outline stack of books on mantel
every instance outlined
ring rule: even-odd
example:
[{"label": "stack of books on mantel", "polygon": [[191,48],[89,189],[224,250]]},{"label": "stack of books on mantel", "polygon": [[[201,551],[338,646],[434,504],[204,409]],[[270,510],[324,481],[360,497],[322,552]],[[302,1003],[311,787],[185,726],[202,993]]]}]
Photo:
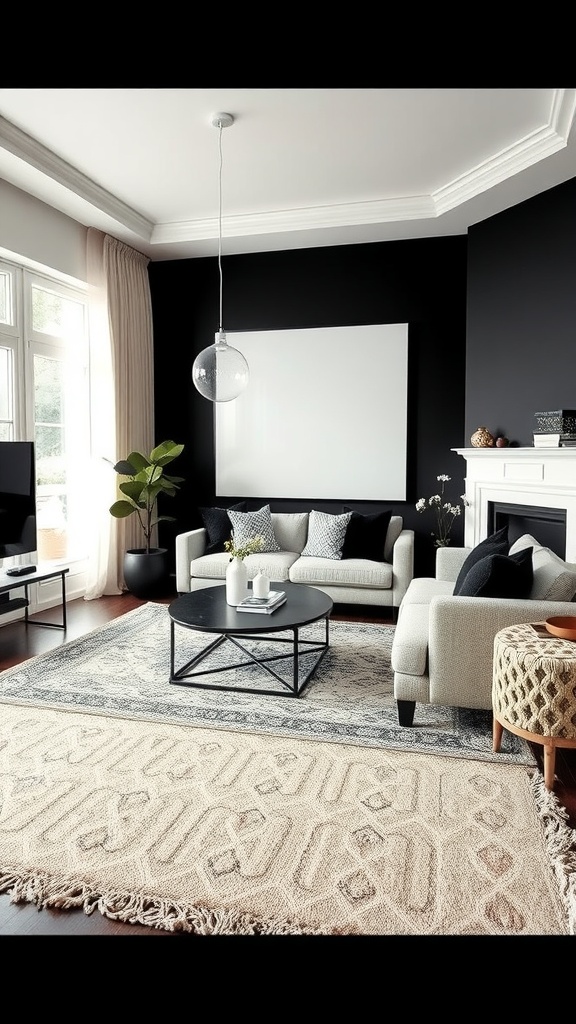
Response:
[{"label": "stack of books on mantel", "polygon": [[534,432],[533,436],[534,442],[534,446],[539,448],[562,447],[576,447],[576,434],[573,433],[565,434],[555,432],[545,433]]},{"label": "stack of books on mantel", "polygon": [[235,607],[238,611],[247,612],[252,612],[264,614],[270,614],[282,605],[286,600],[286,593],[282,591],[277,591],[271,590],[266,598],[259,598],[255,597],[251,594]]}]

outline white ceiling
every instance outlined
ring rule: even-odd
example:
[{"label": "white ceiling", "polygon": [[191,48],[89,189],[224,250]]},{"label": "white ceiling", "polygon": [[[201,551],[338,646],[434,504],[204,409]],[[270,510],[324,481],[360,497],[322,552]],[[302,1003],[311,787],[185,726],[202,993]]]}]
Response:
[{"label": "white ceiling", "polygon": [[[218,254],[220,150],[222,144],[222,255],[230,254],[461,234],[471,225],[576,176],[575,89],[0,89],[0,177],[85,224],[109,232],[157,261]],[[221,131],[211,124],[216,112],[232,113],[235,124]]]}]

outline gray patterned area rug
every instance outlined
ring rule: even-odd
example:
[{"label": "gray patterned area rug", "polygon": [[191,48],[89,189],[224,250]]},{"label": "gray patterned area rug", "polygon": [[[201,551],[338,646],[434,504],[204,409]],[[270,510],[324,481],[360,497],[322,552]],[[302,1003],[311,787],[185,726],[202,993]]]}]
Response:
[{"label": "gray patterned area rug", "polygon": [[[274,695],[228,690],[209,690],[170,684],[170,620],[166,606],[150,602],[131,611],[81,637],[0,673],[0,701],[159,722],[190,725],[431,753],[469,759],[534,766],[536,762],[528,745],[505,730],[500,753],[492,752],[491,713],[484,711],[417,705],[413,728],[403,728],[398,725],[390,657],[394,626],[330,621],[330,648],[300,697],[289,696],[279,681]],[[247,660],[240,668],[218,672],[209,679],[220,686],[242,685],[270,690],[273,677]],[[212,637],[176,625],[176,669],[204,648]],[[238,661],[238,651],[226,643],[212,653],[207,668]],[[311,641],[324,639],[324,623],[315,623],[300,632]],[[266,650],[266,640],[256,641],[259,656]],[[286,662],[284,670],[289,682],[292,668]]]}]

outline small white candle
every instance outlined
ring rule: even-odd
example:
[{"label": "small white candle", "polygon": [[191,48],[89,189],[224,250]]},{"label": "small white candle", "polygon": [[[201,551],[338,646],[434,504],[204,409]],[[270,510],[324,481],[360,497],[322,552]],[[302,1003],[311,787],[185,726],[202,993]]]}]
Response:
[{"label": "small white candle", "polygon": [[270,581],[267,575],[260,571],[254,578],[253,583],[253,595],[257,598],[267,598],[270,590]]}]

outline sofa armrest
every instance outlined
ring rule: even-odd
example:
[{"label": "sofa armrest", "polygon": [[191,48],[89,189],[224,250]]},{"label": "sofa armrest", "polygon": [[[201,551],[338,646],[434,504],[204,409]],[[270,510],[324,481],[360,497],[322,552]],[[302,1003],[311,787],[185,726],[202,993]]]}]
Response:
[{"label": "sofa armrest", "polygon": [[523,600],[452,596],[434,596],[430,602],[429,623],[428,665],[431,703],[449,706],[491,708],[494,637],[499,630],[519,622],[540,622],[554,615],[574,615],[575,603],[524,599]]},{"label": "sofa armrest", "polygon": [[458,576],[460,570],[467,556],[473,548],[467,547],[441,547],[436,550],[435,579],[451,582],[455,582]]},{"label": "sofa armrest", "polygon": [[186,593],[191,591],[190,576],[190,566],[191,560],[202,556],[205,552],[207,536],[206,528],[198,528],[176,536],[175,544],[176,564],[176,589],[178,593]]},{"label": "sofa armrest", "polygon": [[393,606],[398,608],[414,575],[414,530],[403,529],[394,544],[392,555],[393,577]]}]

